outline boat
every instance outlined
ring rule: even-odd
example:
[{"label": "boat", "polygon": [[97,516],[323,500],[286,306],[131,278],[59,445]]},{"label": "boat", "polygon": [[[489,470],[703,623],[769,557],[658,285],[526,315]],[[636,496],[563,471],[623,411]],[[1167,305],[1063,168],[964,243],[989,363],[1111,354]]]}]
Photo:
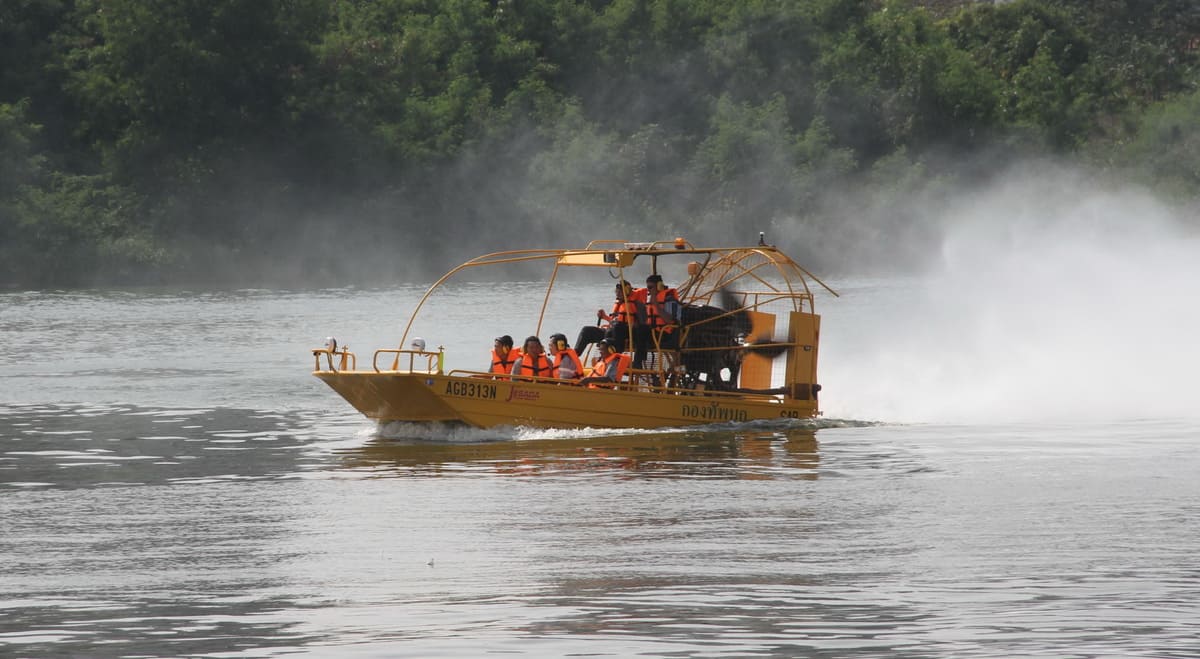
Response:
[{"label": "boat", "polygon": [[[485,254],[457,266],[431,285],[416,305],[396,348],[375,349],[369,365],[359,368],[357,355],[331,337],[313,352],[314,374],[365,416],[378,422],[445,422],[482,428],[509,427],[554,428],[655,428],[809,418],[819,416],[817,367],[821,317],[815,311],[814,289],[822,289],[836,297],[838,293],[759,235],[758,244],[741,247],[696,247],[683,238],[648,242],[594,240],[582,248],[517,250]],[[672,332],[652,331],[635,337],[635,328],[618,324],[607,332],[630,357],[639,341],[645,357],[618,380],[581,386],[577,380],[508,375],[445,367],[453,354],[407,343],[413,325],[428,301],[460,273],[513,265],[543,264],[549,272],[535,336],[542,336],[543,323],[556,300],[551,293],[569,270],[586,277],[612,277],[620,297],[621,281],[641,281],[640,276],[671,274],[680,308]],[[588,364],[599,349],[591,342],[578,355]],[[480,336],[483,346],[494,332]]]}]

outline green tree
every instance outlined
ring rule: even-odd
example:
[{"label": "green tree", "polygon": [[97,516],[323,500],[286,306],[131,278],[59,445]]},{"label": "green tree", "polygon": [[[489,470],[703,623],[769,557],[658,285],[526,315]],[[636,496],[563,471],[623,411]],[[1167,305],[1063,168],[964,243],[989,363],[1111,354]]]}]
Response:
[{"label": "green tree", "polygon": [[954,45],[942,25],[935,23],[923,9],[905,11],[903,3],[893,2],[886,5],[868,21],[869,41],[876,49],[878,80],[884,94],[883,105],[889,131],[895,143],[923,148],[935,142],[958,140],[968,144],[975,135],[989,134],[998,115],[999,85],[995,78]]},{"label": "green tree", "polygon": [[[1193,0],[804,0],[5,0],[0,6],[0,273],[4,281],[84,281],[91,273],[117,279],[153,269],[185,276],[280,259],[300,272],[333,273],[359,260],[356,245],[378,250],[383,273],[401,263],[439,268],[477,248],[467,240],[424,241],[399,260],[393,250],[432,222],[459,236],[533,231],[541,242],[576,240],[563,216],[632,236],[704,226],[706,235],[723,237],[742,220],[796,218],[810,228],[846,228],[830,200],[879,198],[886,208],[905,194],[937,196],[950,182],[986,172],[940,156],[967,153],[1100,154],[1106,164],[1183,196],[1200,194],[1191,159],[1195,91],[1200,85],[1200,6]],[[857,237],[877,236],[863,224]]]},{"label": "green tree", "polygon": [[36,182],[41,173],[44,159],[36,155],[32,145],[39,127],[29,123],[26,116],[28,101],[16,104],[0,104],[0,281],[10,280],[18,276],[28,247],[21,230],[23,222],[20,205],[27,189]]},{"label": "green tree", "polygon": [[716,17],[703,42],[704,53],[711,76],[706,88],[740,101],[756,104],[765,103],[782,93],[788,102],[787,113],[792,124],[805,125],[813,119],[815,113],[813,87],[818,80],[814,67],[820,55],[820,41],[817,20],[811,6],[782,0],[755,0],[749,2],[731,3],[725,13]]},{"label": "green tree", "polygon": [[1005,124],[1031,129],[1049,144],[1059,149],[1072,149],[1086,137],[1095,119],[1106,107],[1099,101],[1106,95],[1106,85],[1091,57],[1092,49],[1088,38],[1075,26],[1069,14],[1033,0],[1019,0],[1002,5],[985,5],[961,13],[947,24],[952,40],[976,62],[994,72],[1002,84],[1000,111]]},{"label": "green tree", "polygon": [[374,144],[376,156],[393,165],[437,163],[452,157],[482,134],[493,111],[530,79],[549,74],[553,68],[540,63],[537,45],[505,29],[519,30],[524,24],[508,3],[493,4],[476,0],[456,0],[447,3],[413,0],[385,0],[368,4],[343,0],[334,3],[334,26],[315,49],[317,60],[313,75],[308,78],[305,97],[298,99],[294,109],[316,125],[340,125]]},{"label": "green tree", "polygon": [[891,2],[864,18],[861,24],[853,23],[824,48],[821,60],[820,108],[841,141],[853,145],[867,160],[879,159],[901,145],[919,150],[947,143],[963,148],[982,142],[999,122],[1000,82],[952,42],[942,24],[934,22],[923,9],[912,9],[902,2]]},{"label": "green tree", "polygon": [[1105,153],[1107,161],[1142,183],[1180,200],[1200,198],[1200,90],[1151,106],[1137,121],[1134,136],[1130,141],[1116,146]]},{"label": "green tree", "polygon": [[1048,0],[1046,4],[1057,7],[1070,18],[1072,24],[1091,37],[1095,64],[1104,78],[1109,81],[1116,96],[1112,101],[1119,103],[1129,102],[1140,104],[1161,100],[1174,93],[1186,90],[1200,60],[1195,41],[1200,35],[1200,4],[1192,0]]},{"label": "green tree", "polygon": [[95,118],[85,126],[91,138],[118,145],[118,163],[136,174],[170,161],[170,153],[194,153],[202,146],[253,142],[273,133],[285,116],[283,102],[291,91],[294,76],[309,65],[307,43],[321,27],[321,3],[316,0],[265,0],[259,3],[228,0],[79,0],[77,9],[82,27],[93,37],[66,55],[72,68],[71,87]]},{"label": "green tree", "polygon": [[39,127],[38,142],[45,150],[54,152],[57,157],[70,159],[79,157],[72,137],[81,116],[64,91],[64,75],[59,64],[64,44],[58,35],[72,15],[73,2],[69,0],[7,0],[0,4],[0,103],[28,103],[28,116],[35,118]]},{"label": "green tree", "polygon": [[44,158],[36,153],[34,143],[40,127],[29,122],[28,113],[29,101],[25,100],[15,104],[0,104],[0,201],[10,198],[16,194],[20,188],[37,180],[43,168]]},{"label": "green tree", "polygon": [[120,279],[141,271],[146,265],[164,262],[165,254],[149,232],[130,221],[130,215],[136,216],[137,197],[127,189],[114,185],[103,176],[72,176],[48,171],[46,158],[35,150],[40,127],[29,123],[25,115],[29,102],[14,105],[0,104],[0,281],[22,281],[36,284],[57,285],[87,283],[85,278],[100,275],[110,279]]},{"label": "green tree", "polygon": [[250,234],[247,216],[264,197],[284,188],[292,162],[286,105],[297,78],[310,64],[308,43],[322,30],[323,3],[318,0],[266,0],[252,3],[233,0],[77,0],[70,27],[60,32],[63,67],[69,77],[67,87],[84,114],[77,131],[82,140],[93,147],[113,185],[133,188],[150,203],[134,206],[165,235],[203,237],[201,244],[244,241]]},{"label": "green tree", "polygon": [[854,158],[849,150],[837,148],[826,124],[817,118],[803,134],[797,134],[790,125],[785,111],[786,101],[781,95],[760,106],[734,102],[724,95],[718,102],[711,133],[698,149],[692,163],[708,193],[700,196],[704,206],[723,209],[735,216],[769,218],[781,213],[790,214],[799,213],[812,208],[819,189],[833,177],[847,173],[854,167]]},{"label": "green tree", "polygon": [[524,188],[519,202],[538,234],[549,240],[577,241],[576,227],[586,225],[600,231],[613,231],[626,234],[643,232],[662,223],[664,214],[670,210],[671,198],[661,195],[655,180],[647,180],[646,173],[655,167],[655,160],[668,146],[665,134],[657,126],[648,126],[638,133],[624,138],[586,119],[577,104],[570,104],[562,118],[554,128],[552,144],[533,158],[529,165],[528,185]]}]

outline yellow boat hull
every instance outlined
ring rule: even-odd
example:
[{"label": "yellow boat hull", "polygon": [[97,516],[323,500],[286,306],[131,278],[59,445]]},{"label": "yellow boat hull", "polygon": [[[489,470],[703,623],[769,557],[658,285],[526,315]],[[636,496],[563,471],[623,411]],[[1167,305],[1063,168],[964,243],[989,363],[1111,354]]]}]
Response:
[{"label": "yellow boat hull", "polygon": [[794,400],[770,395],[744,395],[697,391],[679,391],[651,388],[590,388],[557,383],[526,382],[468,376],[386,371],[314,371],[313,375],[327,384],[364,415],[381,422],[400,421],[410,422],[459,421],[476,427],[519,426],[546,428],[650,428],[812,417],[818,415],[816,400]]}]

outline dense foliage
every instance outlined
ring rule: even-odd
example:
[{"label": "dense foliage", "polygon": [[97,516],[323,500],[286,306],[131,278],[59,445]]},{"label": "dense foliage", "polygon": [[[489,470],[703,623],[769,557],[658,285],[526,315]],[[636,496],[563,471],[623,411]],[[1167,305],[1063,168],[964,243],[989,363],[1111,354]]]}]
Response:
[{"label": "dense foliage", "polygon": [[1031,155],[1077,158],[1146,183],[1179,200],[1200,197],[1200,6],[1193,0],[1015,0],[1010,2],[822,0],[7,0],[0,5],[0,285],[38,286],[143,281],[343,282],[366,273],[383,279],[439,269],[482,249],[571,245],[595,237],[745,239],[765,227],[805,226],[820,234],[844,223],[847,197],[887,203],[894,195],[983,178],[1010,160]]}]

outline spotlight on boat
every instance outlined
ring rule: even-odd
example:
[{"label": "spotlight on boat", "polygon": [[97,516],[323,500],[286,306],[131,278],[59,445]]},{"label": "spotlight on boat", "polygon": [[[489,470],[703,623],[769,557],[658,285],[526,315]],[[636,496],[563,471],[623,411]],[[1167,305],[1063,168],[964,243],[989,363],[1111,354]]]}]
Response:
[{"label": "spotlight on boat", "polygon": [[325,349],[332,353],[336,352],[338,344],[335,338],[331,336],[326,337],[324,344]]},{"label": "spotlight on boat", "polygon": [[681,250],[686,248],[686,240],[682,237],[676,237],[674,241],[674,245],[675,249]]}]

